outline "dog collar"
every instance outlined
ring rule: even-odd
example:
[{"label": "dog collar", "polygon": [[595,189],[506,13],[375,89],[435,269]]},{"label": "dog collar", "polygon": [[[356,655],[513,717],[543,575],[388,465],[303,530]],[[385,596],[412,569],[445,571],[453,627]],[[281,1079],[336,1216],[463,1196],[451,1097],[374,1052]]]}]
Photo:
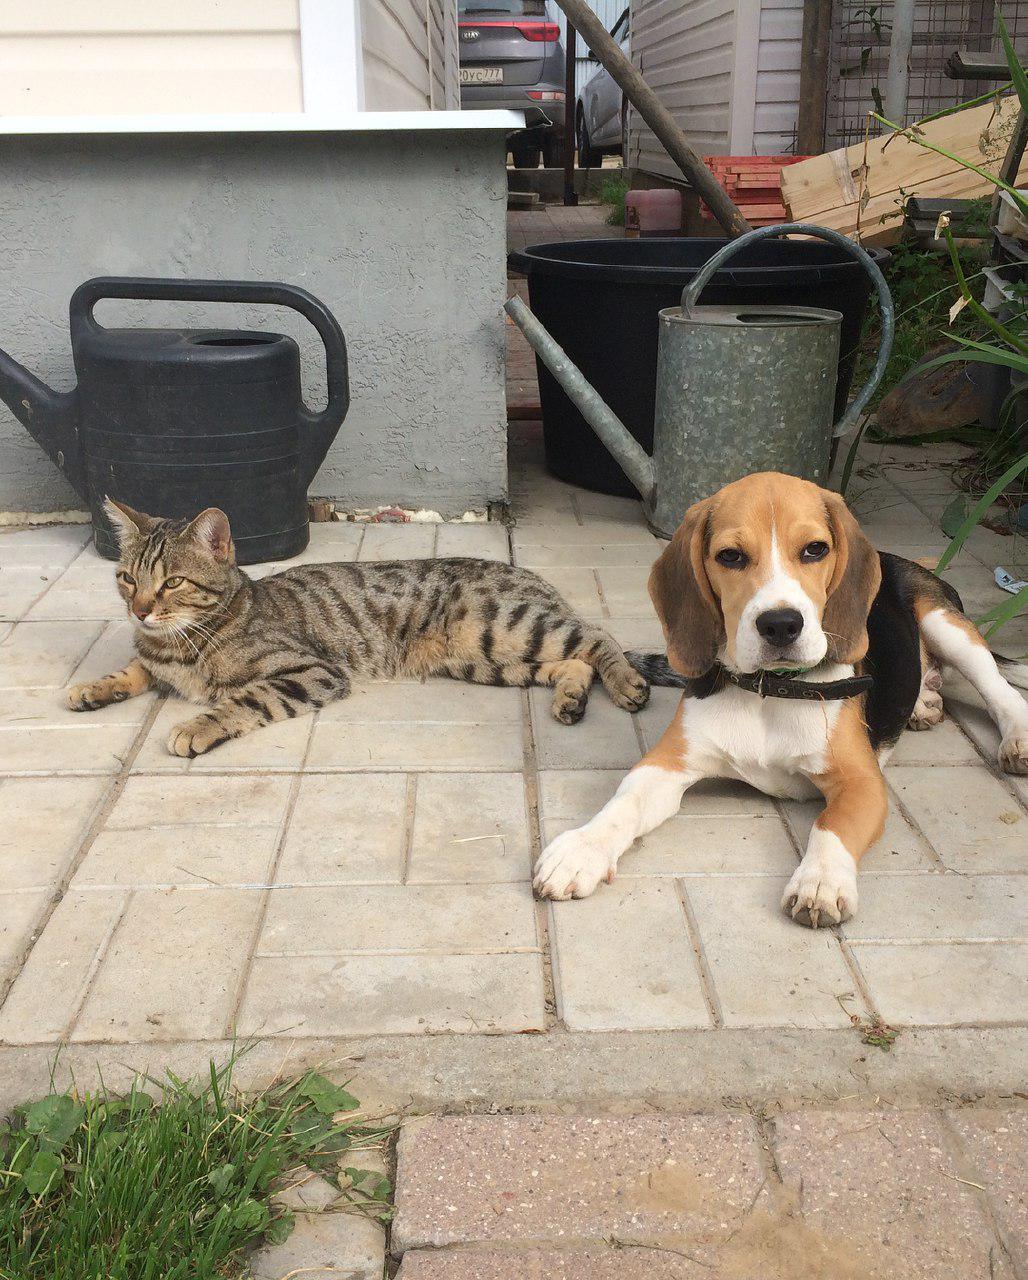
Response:
[{"label": "dog collar", "polygon": [[854,676],[826,682],[808,681],[762,669],[752,673],[738,673],[720,665],[714,669],[716,687],[722,687],[726,681],[742,689],[766,697],[819,701],[838,700],[852,697],[867,691],[872,687],[873,681],[870,675]]}]

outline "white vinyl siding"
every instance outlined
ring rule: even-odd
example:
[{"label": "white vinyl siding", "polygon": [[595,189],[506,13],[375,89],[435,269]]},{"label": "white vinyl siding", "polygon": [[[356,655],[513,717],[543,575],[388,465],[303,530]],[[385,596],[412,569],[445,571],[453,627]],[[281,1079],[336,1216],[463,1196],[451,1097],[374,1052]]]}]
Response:
[{"label": "white vinyl siding", "polygon": [[303,107],[298,0],[128,0],[36,0],[0,5],[0,115],[39,115],[299,111]]},{"label": "white vinyl siding", "polygon": [[754,116],[753,153],[760,156],[793,152],[799,105],[803,0],[764,0],[761,15]]},{"label": "white vinyl siding", "polygon": [[[633,7],[631,45],[633,60],[684,131],[692,147],[701,155],[727,153],[731,132],[732,81],[736,19],[734,0],[637,0]],[[630,164],[652,173],[682,177],[637,112],[630,113]]]}]

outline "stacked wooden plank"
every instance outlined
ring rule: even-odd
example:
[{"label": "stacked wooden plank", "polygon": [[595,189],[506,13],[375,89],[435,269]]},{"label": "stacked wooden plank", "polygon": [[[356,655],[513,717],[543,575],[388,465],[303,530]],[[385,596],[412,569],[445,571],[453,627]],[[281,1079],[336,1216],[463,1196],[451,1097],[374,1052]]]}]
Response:
[{"label": "stacked wooden plank", "polygon": [[[791,220],[809,222],[835,229],[873,245],[887,245],[897,240],[903,227],[903,203],[910,195],[946,199],[991,195],[995,188],[988,179],[962,167],[958,163],[899,134],[890,134],[809,159],[781,170],[782,193]],[[998,173],[1017,114],[1017,97],[1009,96],[996,103],[964,110],[922,126],[923,138],[993,174]],[[1019,173],[1019,183],[1028,180],[1028,159]]]},{"label": "stacked wooden plank", "polygon": [[[783,168],[806,159],[802,156],[777,155],[773,156],[707,156],[704,162],[747,220],[754,226],[768,225],[786,220],[786,210],[782,200],[782,187],[781,176]],[[714,216],[705,203],[700,201],[701,217],[711,221]]]}]

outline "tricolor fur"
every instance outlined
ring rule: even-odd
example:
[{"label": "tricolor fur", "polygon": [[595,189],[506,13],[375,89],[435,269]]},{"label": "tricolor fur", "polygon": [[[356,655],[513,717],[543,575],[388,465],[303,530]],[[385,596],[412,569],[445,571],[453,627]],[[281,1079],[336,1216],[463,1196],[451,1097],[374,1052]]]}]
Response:
[{"label": "tricolor fur", "polygon": [[[717,662],[737,672],[794,670],[798,679],[827,682],[868,671],[875,679],[870,694],[822,703],[766,698],[729,684],[707,697],[684,696],[672,723],[658,744],[623,781],[613,799],[585,826],[562,834],[544,850],[536,867],[535,886],[542,896],[558,899],[586,896],[614,876],[619,859],[632,843],[676,813],[685,790],[704,777],[740,778],[770,795],[793,798],[825,797],[826,806],[814,824],[804,857],[784,892],[782,906],[793,918],[815,927],[848,919],[857,908],[856,868],[861,855],[880,837],[887,815],[887,792],[880,767],[904,727],[927,728],[942,719],[941,685],[943,668],[955,668],[979,691],[1001,732],[1000,766],[1010,773],[1028,774],[1028,704],[1008,682],[953,590],[918,564],[873,550],[840,496],[793,477],[768,472],[744,478],[692,507],[650,575],[649,592],[665,632],[669,664],[682,678],[700,678]],[[636,663],[660,684],[659,660],[648,656]]]},{"label": "tricolor fur", "polygon": [[172,729],[168,746],[173,755],[196,756],[262,725],[314,710],[348,694],[355,679],[440,676],[499,686],[545,685],[554,688],[553,715],[568,725],[583,717],[593,676],[598,674],[613,702],[627,711],[638,711],[648,700],[648,686],[606,631],[576,616],[553,587],[528,570],[486,560],[450,558],[355,564],[308,564],[254,581],[236,566],[228,518],[216,508],[204,511],[191,522],[159,519],[109,501],[106,509],[121,537],[118,588],[135,623],[136,658],[125,670],[69,690],[69,703],[73,710],[92,710],[158,686],[210,708]]}]

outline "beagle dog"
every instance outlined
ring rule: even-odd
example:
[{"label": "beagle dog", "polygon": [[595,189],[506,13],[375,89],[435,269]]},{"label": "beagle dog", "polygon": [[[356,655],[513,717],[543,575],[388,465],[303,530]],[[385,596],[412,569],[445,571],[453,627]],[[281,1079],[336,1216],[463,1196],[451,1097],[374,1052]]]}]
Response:
[{"label": "beagle dog", "polygon": [[887,813],[887,793],[881,767],[904,727],[927,728],[942,720],[942,667],[954,667],[979,691],[1002,734],[998,763],[1009,773],[1028,774],[1028,703],[1001,675],[995,659],[951,587],[917,564],[873,549],[839,495],[787,474],[765,473],[747,476],[692,507],[649,575],[649,591],[667,641],[667,655],[627,655],[653,683],[685,687],[678,711],[661,740],[624,779],[610,802],[588,824],[560,835],[542,851],[533,883],[540,896],[560,900],[591,895],[601,880],[613,881],[620,856],[638,839],[678,812],[683,793],[701,778],[738,778],[775,797],[808,798],[820,792],[826,803],[811,832],[804,857],[783,892],[782,907],[793,919],[814,928],[847,920],[857,909],[856,869],[861,855],[881,836]]}]

